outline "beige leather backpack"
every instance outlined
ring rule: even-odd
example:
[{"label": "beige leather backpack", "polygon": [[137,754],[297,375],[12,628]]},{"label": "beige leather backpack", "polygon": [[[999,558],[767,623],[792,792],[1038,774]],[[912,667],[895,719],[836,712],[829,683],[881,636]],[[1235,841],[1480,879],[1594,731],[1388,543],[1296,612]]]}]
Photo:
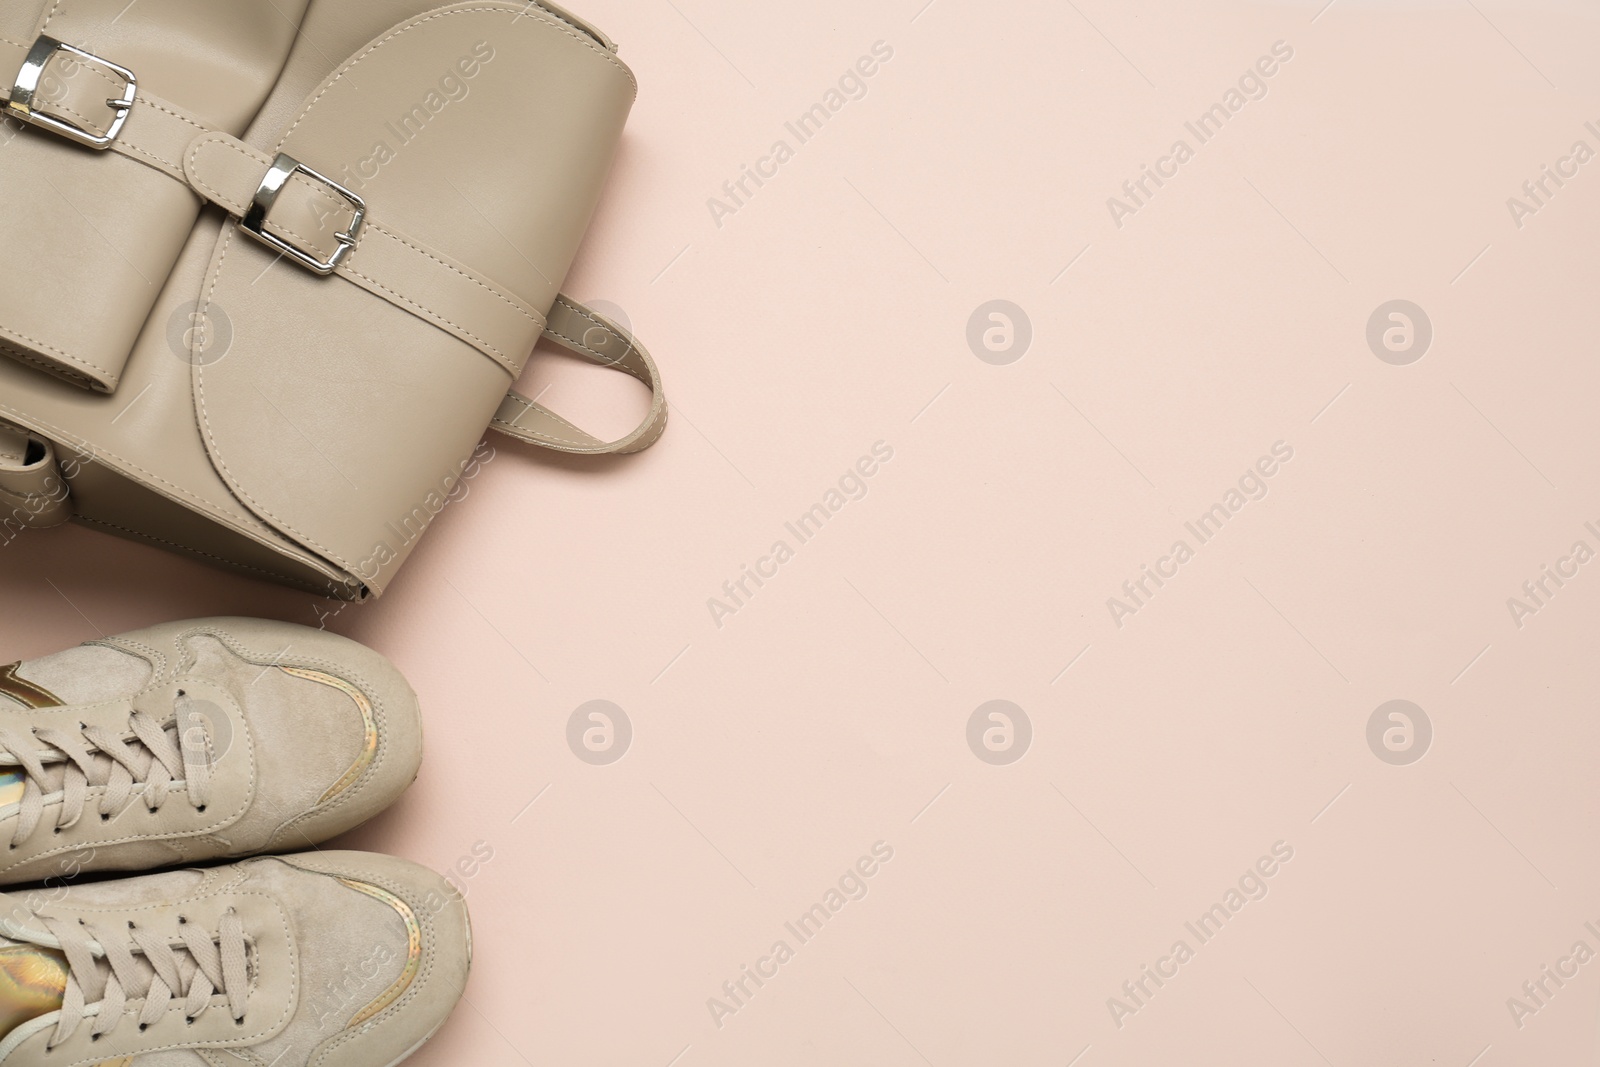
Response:
[{"label": "beige leather backpack", "polygon": [[[49,526],[70,519],[312,591],[350,599],[379,594],[474,465],[486,427],[550,449],[591,454],[640,451],[659,437],[667,416],[656,367],[623,329],[559,292],[592,216],[637,88],[606,36],[552,3],[488,0],[437,7],[411,0],[2,0],[0,17],[0,250],[8,267],[0,291],[0,527]],[[540,336],[647,383],[654,399],[646,423],[620,441],[602,442],[510,389]]]}]

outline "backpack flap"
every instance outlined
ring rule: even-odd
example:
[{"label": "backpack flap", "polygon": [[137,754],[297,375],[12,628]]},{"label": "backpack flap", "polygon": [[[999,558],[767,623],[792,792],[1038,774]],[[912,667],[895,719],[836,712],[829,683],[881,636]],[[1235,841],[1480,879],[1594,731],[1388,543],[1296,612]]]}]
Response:
[{"label": "backpack flap", "polygon": [[263,521],[379,592],[446,500],[541,334],[596,205],[637,88],[629,70],[590,34],[552,13],[526,4],[488,2],[443,7],[397,26],[343,64],[314,92],[268,152],[220,133],[197,138],[183,160],[191,184],[240,220],[219,237],[200,296],[201,316],[224,315],[234,331],[231,351],[218,362],[194,359],[193,406],[211,461],[232,492]]}]

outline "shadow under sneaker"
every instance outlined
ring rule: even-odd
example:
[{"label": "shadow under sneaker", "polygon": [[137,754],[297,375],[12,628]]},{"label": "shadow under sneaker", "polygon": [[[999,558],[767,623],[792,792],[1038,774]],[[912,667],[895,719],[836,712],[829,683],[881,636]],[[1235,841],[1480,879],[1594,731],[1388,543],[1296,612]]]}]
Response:
[{"label": "shadow under sneaker", "polygon": [[405,860],[359,852],[318,852],[250,860],[206,870],[187,870],[0,895],[0,1067],[103,1064],[118,1067],[391,1067],[414,1052],[439,1029],[462,995],[471,961],[471,930],[464,900],[444,878]]},{"label": "shadow under sneaker", "polygon": [[217,618],[168,624],[94,642],[37,660],[0,668],[0,884],[55,881],[91,871],[145,870],[215,859],[305,849],[362,824],[391,804],[416,777],[423,746],[417,699],[399,672],[379,654],[343,637],[307,627],[257,619]]}]

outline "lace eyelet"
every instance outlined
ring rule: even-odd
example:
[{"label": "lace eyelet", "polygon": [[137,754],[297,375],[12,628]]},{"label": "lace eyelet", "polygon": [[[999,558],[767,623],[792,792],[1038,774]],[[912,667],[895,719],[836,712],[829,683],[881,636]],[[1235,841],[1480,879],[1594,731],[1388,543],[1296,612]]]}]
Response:
[{"label": "lace eyelet", "polygon": [[140,1023],[137,1030],[141,1033],[145,1032],[149,1029],[149,1025],[144,1023]]},{"label": "lace eyelet", "polygon": [[195,810],[199,813],[206,813],[208,805],[202,804]]},{"label": "lace eyelet", "polygon": [[107,814],[101,813],[100,818],[101,822],[103,823],[111,821],[112,816]]}]

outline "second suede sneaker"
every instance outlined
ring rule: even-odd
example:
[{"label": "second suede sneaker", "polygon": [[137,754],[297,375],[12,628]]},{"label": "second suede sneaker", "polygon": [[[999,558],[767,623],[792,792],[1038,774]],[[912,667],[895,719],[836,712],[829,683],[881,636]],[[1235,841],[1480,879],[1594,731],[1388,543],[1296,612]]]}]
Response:
[{"label": "second suede sneaker", "polygon": [[0,1060],[0,1067],[389,1067],[407,1057],[440,1028],[461,996],[471,962],[471,933],[465,902],[444,878],[404,860],[364,853],[318,852],[196,870],[185,870],[0,896]]},{"label": "second suede sneaker", "polygon": [[341,636],[306,627],[258,619],[216,618],[167,624],[98,641],[36,660],[0,668],[0,884],[47,881],[91,871],[127,871],[309,848],[368,820],[392,803],[416,777],[423,738],[417,700],[401,674],[379,654]]}]

